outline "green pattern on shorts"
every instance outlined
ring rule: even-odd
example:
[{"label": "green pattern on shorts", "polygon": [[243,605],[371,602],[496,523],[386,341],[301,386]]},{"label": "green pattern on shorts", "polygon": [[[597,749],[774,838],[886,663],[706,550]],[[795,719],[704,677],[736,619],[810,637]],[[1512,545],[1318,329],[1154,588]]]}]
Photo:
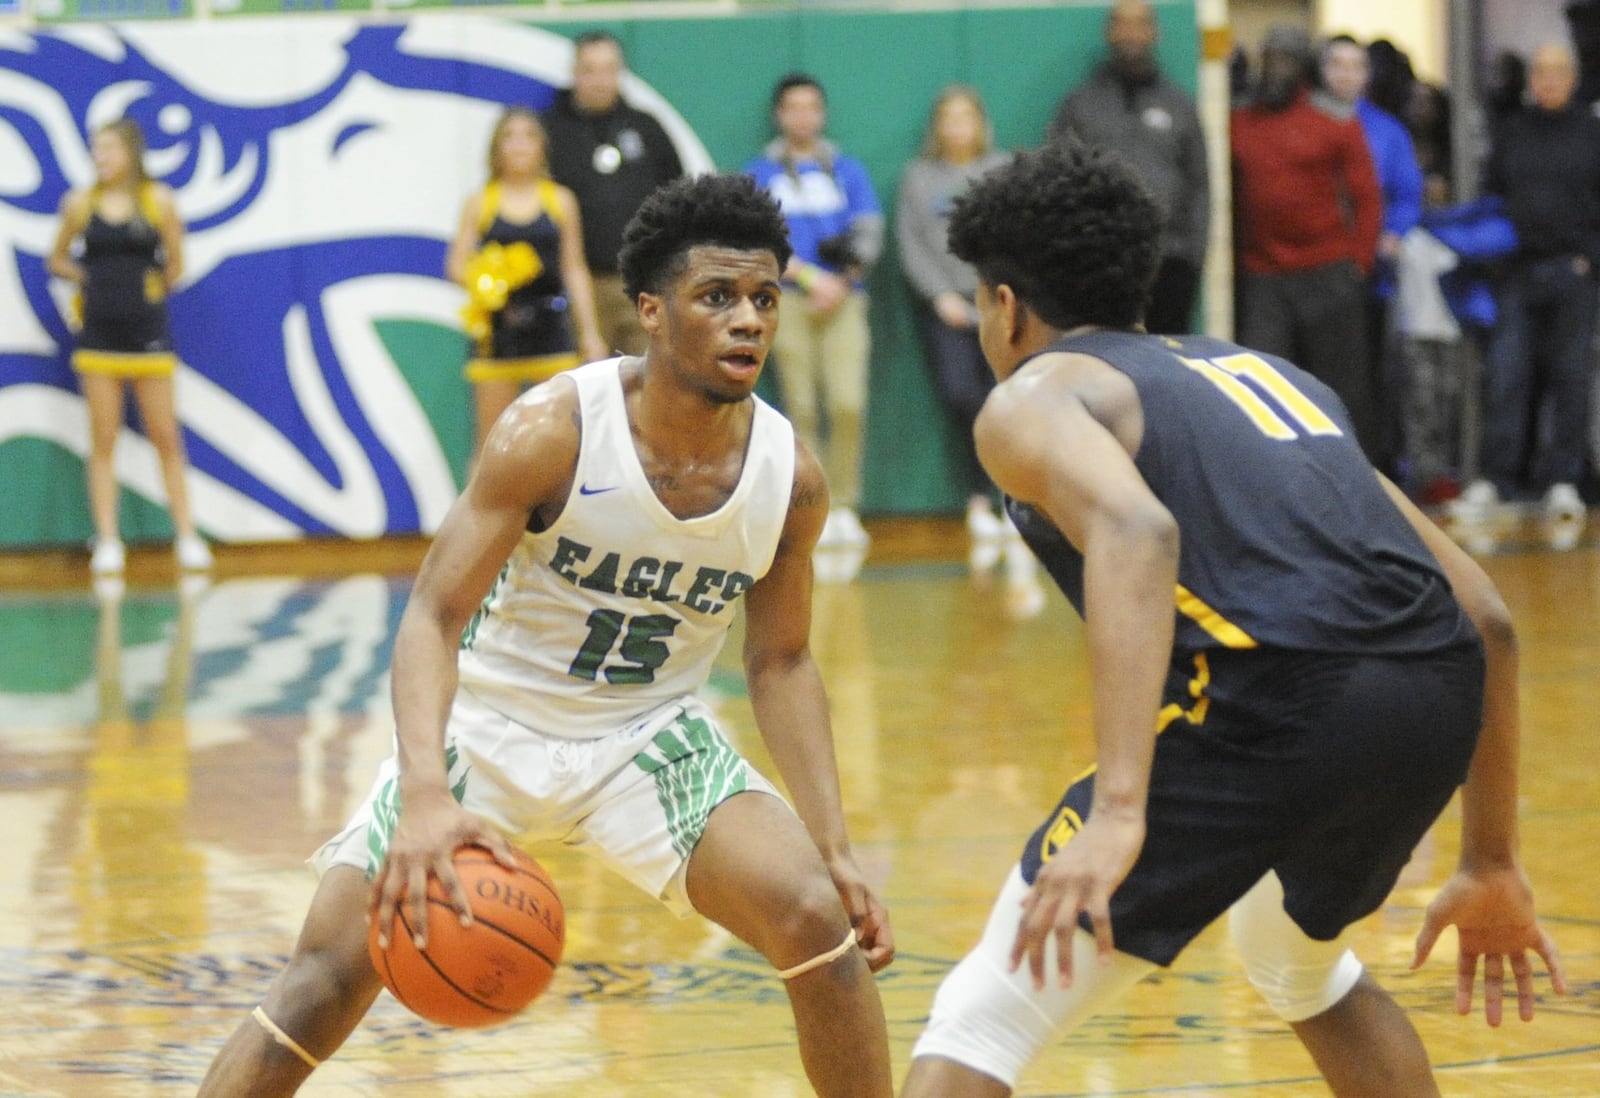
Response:
[{"label": "green pattern on shorts", "polygon": [[[369,880],[373,879],[384,860],[391,840],[399,821],[401,808],[398,775],[386,781],[376,794],[372,806],[372,818],[367,831],[367,857],[366,875]],[[467,769],[461,767],[458,773],[459,753],[454,743],[447,743],[445,749],[445,765],[452,795],[458,804],[462,802],[467,788]]]},{"label": "green pattern on shorts", "polygon": [[711,811],[724,800],[748,789],[746,762],[707,720],[683,714],[674,722],[656,733],[650,744],[635,756],[633,763],[653,777],[674,850],[687,859],[702,834]]}]

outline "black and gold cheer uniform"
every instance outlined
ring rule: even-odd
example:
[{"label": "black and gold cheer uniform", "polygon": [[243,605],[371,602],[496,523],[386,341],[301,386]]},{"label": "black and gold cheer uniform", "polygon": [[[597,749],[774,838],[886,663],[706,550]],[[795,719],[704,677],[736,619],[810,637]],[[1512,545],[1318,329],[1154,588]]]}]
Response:
[{"label": "black and gold cheer uniform", "polygon": [[154,199],[154,184],[146,183],[141,186],[134,214],[124,221],[108,221],[100,212],[100,188],[90,192],[91,214],[82,234],[82,253],[78,261],[85,274],[81,292],[81,322],[71,360],[73,368],[80,372],[127,378],[170,375],[176,364],[168,321],[163,271],[166,259],[158,226],[160,218]]},{"label": "black and gold cheer uniform", "polygon": [[480,208],[480,249],[491,243],[504,247],[525,242],[538,258],[538,273],[529,281],[509,291],[505,305],[490,316],[490,332],[480,341],[464,375],[472,382],[501,380],[535,384],[580,363],[569,312],[570,307],[561,273],[561,226],[556,184],[542,179],[538,185],[540,212],[530,223],[511,223],[500,214],[501,185],[492,181],[484,190]]}]

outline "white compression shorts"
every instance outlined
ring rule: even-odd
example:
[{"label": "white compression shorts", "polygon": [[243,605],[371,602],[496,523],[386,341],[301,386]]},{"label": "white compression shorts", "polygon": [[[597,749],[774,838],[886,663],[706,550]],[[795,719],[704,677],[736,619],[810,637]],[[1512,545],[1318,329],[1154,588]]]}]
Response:
[{"label": "white compression shorts", "polygon": [[1284,910],[1282,886],[1276,874],[1269,872],[1229,910],[1230,932],[1249,979],[1274,1012],[1285,1021],[1293,1023],[1312,1018],[1334,1006],[1353,988],[1365,969],[1341,937],[1327,942],[1310,939]]},{"label": "white compression shorts", "polygon": [[998,895],[979,943],[946,977],[936,995],[928,1025],[914,1047],[913,1058],[933,1056],[954,1061],[1014,1087],[1018,1075],[1039,1051],[1076,1023],[1097,1013],[1156,967],[1153,963],[1117,952],[1108,966],[1098,963],[1094,938],[1079,928],[1073,936],[1073,985],[1063,990],[1055,977],[1057,956],[1053,937],[1047,944],[1045,989],[1035,991],[1026,962],[1014,973],[1008,969],[1021,918],[1021,905],[1029,889],[1015,865]]},{"label": "white compression shorts", "polygon": [[[1055,979],[1056,953],[1053,938],[1046,946],[1046,987],[1035,991],[1027,964],[1011,973],[1010,958],[1028,889],[1018,867],[1013,867],[996,901],[978,945],[948,974],[936,995],[928,1025],[914,1047],[912,1058],[931,1056],[952,1060],[1013,1087],[1020,1073],[1042,1049],[1080,1022],[1098,1013],[1158,966],[1123,953],[1114,953],[1110,965],[1099,964],[1093,936],[1080,929],[1073,936],[1073,985],[1063,990]],[[1281,886],[1270,872],[1230,912],[1234,940],[1250,980],[1277,1014],[1289,1023],[1305,1020],[1333,1006],[1349,992],[1364,971],[1360,963],[1341,941],[1319,942],[1308,937],[1283,910]]]}]

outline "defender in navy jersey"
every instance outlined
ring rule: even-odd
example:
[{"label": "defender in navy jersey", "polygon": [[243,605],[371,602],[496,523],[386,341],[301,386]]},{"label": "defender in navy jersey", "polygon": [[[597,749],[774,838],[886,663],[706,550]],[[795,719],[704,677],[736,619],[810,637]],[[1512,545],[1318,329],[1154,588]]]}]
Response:
[{"label": "defender in navy jersey", "polygon": [[[683,917],[698,912],[751,945],[777,969],[791,1001],[802,1064],[820,1098],[892,1098],[886,1025],[873,976],[895,952],[887,913],[855,861],[846,832],[825,691],[809,648],[813,551],[828,515],[828,489],[819,464],[786,420],[754,393],[777,323],[780,274],[791,252],[779,205],[743,174],[678,180],[646,199],[627,229],[621,264],[650,344],[646,355],[597,361],[551,379],[516,401],[494,425],[463,495],[447,515],[421,568],[396,636],[392,674],[397,745],[364,804],[312,860],[323,876],[289,966],[219,1054],[201,1086],[201,1096],[291,1094],[358,1024],[382,987],[366,951],[368,914],[385,944],[402,897],[419,946],[428,932],[427,878],[435,876],[461,918],[471,913],[450,856],[460,844],[480,844],[513,865],[507,835],[580,847]],[[741,603],[745,613],[744,664],[756,723],[795,805],[735,750],[697,697]]]},{"label": "defender in navy jersey", "polygon": [[1228,910],[1248,977],[1307,1047],[1337,1095],[1437,1095],[1425,1050],[1403,1014],[1340,940],[1345,927],[1380,906],[1418,841],[1464,782],[1462,865],[1427,911],[1414,963],[1420,965],[1446,924],[1461,932],[1458,1009],[1468,1011],[1478,959],[1484,959],[1488,1021],[1498,1025],[1503,962],[1510,960],[1524,1020],[1535,1006],[1529,951],[1542,956],[1558,993],[1565,989],[1558,953],[1538,924],[1516,849],[1517,692],[1515,643],[1506,609],[1486,574],[1367,463],[1343,407],[1328,388],[1286,361],[1214,339],[1151,337],[1139,326],[1158,250],[1158,210],[1121,162],[1075,143],[1027,154],[978,182],[958,203],[950,228],[952,251],[979,270],[980,340],[1000,382],[977,422],[978,449],[1023,535],[1085,621],[1092,665],[1096,764],[1077,778],[1028,842],[1003,887],[979,944],[944,981],[916,1050],[903,1097],[1008,1095],[1021,1068],[1054,1036],[1177,955],[1204,927]]}]

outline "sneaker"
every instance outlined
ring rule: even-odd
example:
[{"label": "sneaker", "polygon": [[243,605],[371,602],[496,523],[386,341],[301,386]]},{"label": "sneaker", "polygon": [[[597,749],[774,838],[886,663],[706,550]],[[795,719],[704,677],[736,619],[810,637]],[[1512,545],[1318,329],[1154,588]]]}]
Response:
[{"label": "sneaker", "polygon": [[90,564],[91,573],[97,576],[113,575],[123,573],[125,566],[125,551],[123,543],[117,538],[107,540],[96,540],[91,557]]},{"label": "sneaker", "polygon": [[966,526],[969,536],[969,568],[974,573],[984,572],[993,567],[999,562],[1003,551],[1006,525],[989,507],[986,501],[978,501],[969,506],[966,517]]},{"label": "sneaker", "polygon": [[197,535],[179,536],[175,543],[175,552],[180,569],[186,571],[206,571],[214,565],[213,556],[205,541]]},{"label": "sneaker", "polygon": [[1551,486],[1544,498],[1543,505],[1546,515],[1553,519],[1575,522],[1586,518],[1586,507],[1575,486],[1569,483],[1558,483]]},{"label": "sneaker", "polygon": [[1025,619],[1037,616],[1046,606],[1046,596],[1037,576],[1038,568],[1036,559],[1014,526],[1008,524],[1004,545],[1004,559],[1006,579],[1006,612],[1012,619]]},{"label": "sneaker", "polygon": [[122,575],[118,573],[96,574],[92,577],[92,587],[95,595],[101,602],[107,605],[118,602],[123,599],[125,591],[125,582]]},{"label": "sneaker", "polygon": [[853,581],[858,575],[866,557],[866,549],[858,546],[836,545],[828,548],[818,548],[812,558],[814,580],[820,584],[844,584]]},{"label": "sneaker", "polygon": [[866,548],[870,543],[870,538],[853,509],[841,506],[833,508],[826,519],[823,531],[818,543],[818,548],[830,548],[845,547]]},{"label": "sneaker", "polygon": [[1461,492],[1460,496],[1448,504],[1448,511],[1451,517],[1464,521],[1482,521],[1499,502],[1498,492],[1493,482],[1480,478],[1473,481]]}]

